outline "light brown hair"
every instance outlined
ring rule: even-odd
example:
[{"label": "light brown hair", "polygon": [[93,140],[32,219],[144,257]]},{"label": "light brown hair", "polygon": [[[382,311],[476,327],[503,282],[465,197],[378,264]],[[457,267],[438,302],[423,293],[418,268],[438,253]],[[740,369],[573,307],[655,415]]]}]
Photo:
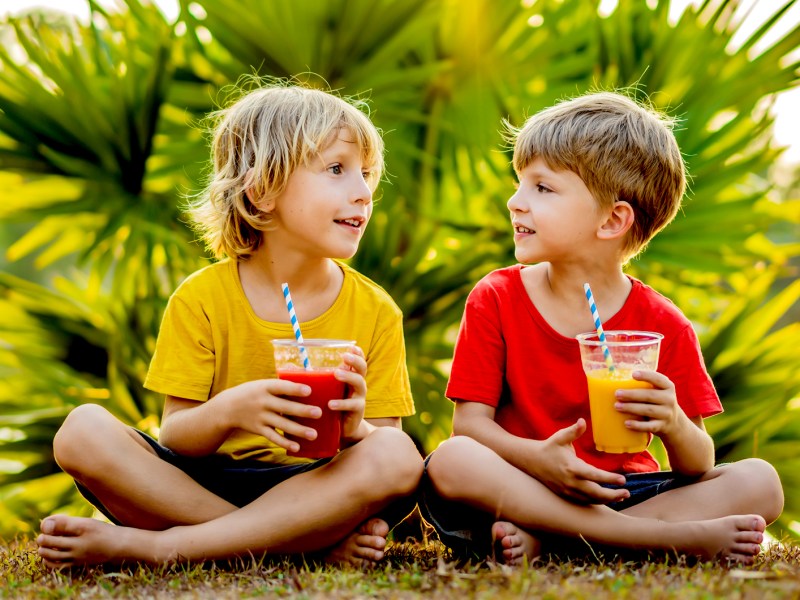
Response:
[{"label": "light brown hair", "polygon": [[341,128],[351,133],[360,149],[369,187],[374,192],[383,172],[383,143],[380,133],[361,109],[366,103],[338,97],[332,93],[279,80],[270,82],[244,94],[229,106],[210,115],[213,133],[212,150],[212,170],[208,185],[189,206],[189,216],[211,252],[217,257],[245,258],[260,246],[263,231],[267,231],[272,217],[251,202],[246,191],[255,200],[267,199],[282,194],[290,176],[299,165],[306,164],[333,141]]},{"label": "light brown hair", "polygon": [[507,124],[514,147],[513,166],[518,173],[538,157],[554,170],[569,170],[579,175],[602,209],[610,208],[618,201],[626,201],[634,208],[635,220],[627,235],[624,250],[626,260],[640,252],[654,235],[669,223],[676,215],[686,188],[685,165],[673,133],[674,120],[617,92],[597,92],[563,101],[532,116],[518,129]]}]

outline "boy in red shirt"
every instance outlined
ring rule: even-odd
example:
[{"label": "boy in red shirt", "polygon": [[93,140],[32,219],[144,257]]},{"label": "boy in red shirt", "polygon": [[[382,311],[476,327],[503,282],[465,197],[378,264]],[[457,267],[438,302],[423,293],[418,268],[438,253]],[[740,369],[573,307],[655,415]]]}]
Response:
[{"label": "boy in red shirt", "polygon": [[[508,202],[519,265],[497,270],[480,281],[468,297],[446,395],[455,402],[452,436],[428,458],[421,508],[444,542],[455,550],[486,556],[496,541],[507,564],[518,564],[541,554],[544,540],[557,544],[570,538],[627,549],[668,550],[750,564],[758,553],[766,525],[782,513],[783,495],[778,475],[768,463],[755,459],[714,467],[714,445],[702,420],[722,411],[690,322],[668,299],[623,272],[623,265],[675,216],[685,189],[685,167],[668,120],[619,94],[602,92],[562,102],[530,118],[521,129],[512,131],[515,142],[513,163],[520,186]],[[651,453],[613,454],[596,451],[592,440],[587,387],[575,336],[595,328],[582,288],[589,281],[607,330],[647,330],[664,334],[659,370],[634,372],[634,378],[652,384],[653,389],[617,390],[617,410],[630,416],[628,428],[661,437],[673,471],[660,472]]]}]

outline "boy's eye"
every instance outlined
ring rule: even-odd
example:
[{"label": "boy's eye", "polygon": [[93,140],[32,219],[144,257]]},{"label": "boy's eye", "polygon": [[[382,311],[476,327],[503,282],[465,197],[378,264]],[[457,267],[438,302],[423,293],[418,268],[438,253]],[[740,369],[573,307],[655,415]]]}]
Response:
[{"label": "boy's eye", "polygon": [[365,180],[369,180],[372,174],[371,171],[364,171],[362,172],[362,176]]},{"label": "boy's eye", "polygon": [[343,172],[343,168],[341,164],[334,164],[327,169],[332,173],[336,175],[342,174]]},{"label": "boy's eye", "polygon": [[539,193],[547,193],[553,191],[549,189],[549,188],[542,184],[538,184],[537,183],[536,188]]}]

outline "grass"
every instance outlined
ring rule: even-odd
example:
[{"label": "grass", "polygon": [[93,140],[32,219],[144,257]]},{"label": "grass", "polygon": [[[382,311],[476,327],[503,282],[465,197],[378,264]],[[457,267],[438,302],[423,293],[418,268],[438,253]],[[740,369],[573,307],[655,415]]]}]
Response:
[{"label": "grass", "polygon": [[547,561],[513,569],[492,562],[459,564],[451,560],[445,548],[436,542],[390,543],[385,561],[377,566],[363,569],[334,567],[287,560],[240,560],[218,563],[153,567],[136,565],[86,568],[54,573],[41,566],[34,542],[21,538],[0,547],[0,598],[26,599],[79,598],[227,599],[240,598],[432,598],[439,599],[570,598],[589,599],[622,598],[737,599],[800,598],[800,546],[790,543],[772,545],[762,553],[754,567],[728,568],[710,562],[690,563],[676,555],[649,561],[607,560],[596,555],[581,561]]}]

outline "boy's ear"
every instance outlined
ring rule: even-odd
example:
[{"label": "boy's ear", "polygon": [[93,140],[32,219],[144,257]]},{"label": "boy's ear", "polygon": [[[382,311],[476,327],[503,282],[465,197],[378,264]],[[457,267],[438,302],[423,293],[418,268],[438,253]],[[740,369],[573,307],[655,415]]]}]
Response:
[{"label": "boy's ear", "polygon": [[633,225],[635,219],[635,215],[632,205],[626,201],[616,201],[606,220],[600,227],[598,231],[598,236],[602,239],[614,239],[625,235]]},{"label": "boy's ear", "polygon": [[271,212],[274,207],[274,197],[270,195],[268,198],[262,198],[256,197],[253,187],[253,169],[250,169],[246,175],[245,180],[246,186],[244,193],[252,205],[264,212]]}]

